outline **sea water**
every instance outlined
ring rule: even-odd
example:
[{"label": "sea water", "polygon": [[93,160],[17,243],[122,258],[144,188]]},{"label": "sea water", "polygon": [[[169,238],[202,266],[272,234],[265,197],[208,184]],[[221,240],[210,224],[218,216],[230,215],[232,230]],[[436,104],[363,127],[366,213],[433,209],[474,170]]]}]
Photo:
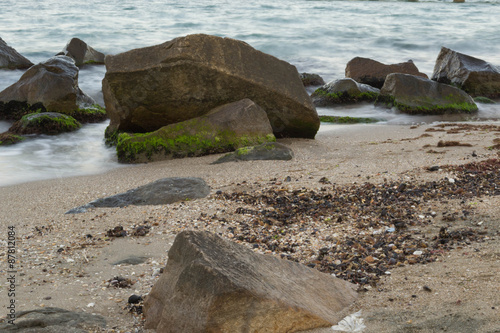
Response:
[{"label": "sea water", "polygon": [[[397,63],[412,59],[421,72],[431,76],[436,58],[442,46],[500,65],[500,0],[466,0],[465,4],[449,1],[389,1],[263,0],[245,1],[237,0],[152,0],[148,1],[130,0],[65,0],[0,0],[0,37],[34,63],[41,62],[61,51],[70,38],[78,37],[105,54],[115,54],[136,48],[158,44],[186,34],[203,33],[243,40],[255,48],[289,62],[297,67],[298,71],[319,74],[327,81],[343,78],[347,61],[357,56],[370,58],[386,63]],[[104,146],[103,133],[107,123],[86,125],[78,132],[60,135],[29,138],[24,142],[10,147],[0,147],[0,186],[41,179],[102,172],[118,166],[113,149]],[[470,119],[457,116],[409,116],[369,105],[358,105],[338,108],[318,108],[318,114],[375,117],[383,120],[382,126],[440,121],[461,121]],[[105,66],[84,66],[79,72],[79,86],[102,105],[101,81],[105,73]],[[500,120],[500,106],[481,104],[476,118]],[[24,71],[0,70],[0,91],[16,82]],[[11,123],[0,122],[0,132],[7,130]]]}]

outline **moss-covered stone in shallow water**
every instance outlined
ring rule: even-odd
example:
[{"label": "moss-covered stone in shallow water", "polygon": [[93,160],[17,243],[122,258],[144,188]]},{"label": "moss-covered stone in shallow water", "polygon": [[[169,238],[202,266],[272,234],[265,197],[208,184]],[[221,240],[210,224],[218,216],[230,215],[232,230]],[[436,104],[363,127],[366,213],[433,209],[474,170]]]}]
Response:
[{"label": "moss-covered stone in shallow water", "polygon": [[80,123],[70,116],[62,114],[50,112],[45,112],[43,113],[36,113],[25,115],[10,128],[9,132],[16,134],[42,134],[53,135],[65,132],[75,131],[81,127]]},{"label": "moss-covered stone in shallow water", "polygon": [[348,124],[369,123],[375,123],[379,121],[378,119],[372,118],[357,117],[341,116],[319,116],[321,122],[325,122],[339,124]]}]

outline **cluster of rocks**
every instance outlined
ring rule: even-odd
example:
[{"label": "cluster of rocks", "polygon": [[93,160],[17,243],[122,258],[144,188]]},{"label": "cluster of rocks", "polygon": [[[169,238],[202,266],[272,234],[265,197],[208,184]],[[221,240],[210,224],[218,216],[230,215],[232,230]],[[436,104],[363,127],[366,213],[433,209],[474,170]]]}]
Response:
[{"label": "cluster of rocks", "polygon": [[78,81],[79,66],[88,63],[104,63],[104,54],[98,52],[79,39],[73,38],[66,46],[61,53],[35,65],[22,56],[0,39],[0,68],[9,69],[24,69],[28,68],[18,81],[0,92],[0,120],[6,120],[15,122],[7,132],[0,134],[0,145],[18,142],[24,138],[20,135],[39,134],[45,134],[52,135],[76,130],[80,128],[82,123],[103,121],[107,118],[105,110],[79,88]]},{"label": "cluster of rocks", "polygon": [[413,114],[471,113],[477,111],[477,106],[474,102],[490,102],[489,98],[500,98],[500,69],[482,60],[442,47],[437,59],[432,77],[429,79],[426,74],[421,73],[411,60],[404,63],[386,65],[371,59],[356,57],[347,63],[345,71],[346,78],[330,82],[318,88],[312,95],[313,101],[316,106],[328,106],[365,101],[388,107],[394,107],[401,112]]}]

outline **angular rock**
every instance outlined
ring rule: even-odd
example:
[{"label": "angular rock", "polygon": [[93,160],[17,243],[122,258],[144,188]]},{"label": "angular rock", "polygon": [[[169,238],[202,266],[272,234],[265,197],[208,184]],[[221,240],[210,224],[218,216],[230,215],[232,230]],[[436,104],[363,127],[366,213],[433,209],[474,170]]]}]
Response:
[{"label": "angular rock", "polygon": [[15,324],[4,323],[0,323],[0,332],[7,332],[30,333],[84,333],[95,330],[99,331],[107,326],[105,318],[99,315],[94,315],[81,312],[75,312],[53,307],[48,307],[39,309],[17,312],[16,317]]},{"label": "angular rock", "polygon": [[300,79],[295,67],[274,57],[256,50],[244,42],[228,38],[198,34],[178,38],[159,45],[133,50],[113,56],[107,56],[105,62],[107,71],[103,83],[103,93],[112,131],[143,132],[154,131],[164,126],[202,116],[206,114],[215,107],[247,98],[251,99],[266,111],[275,135],[281,137],[298,137],[313,138],[319,127],[318,115]]},{"label": "angular rock", "polygon": [[203,179],[189,177],[185,178],[173,177],[171,178],[164,178],[117,195],[112,196],[95,200],[85,205],[70,210],[65,214],[74,214],[86,212],[88,208],[101,207],[124,207],[130,205],[159,205],[168,204],[181,201],[206,197],[210,192],[210,188]]},{"label": "angular rock", "polygon": [[472,98],[465,92],[455,87],[420,77],[407,74],[400,74],[396,73],[387,75],[385,83],[380,92],[380,96],[377,100],[377,104],[385,104],[389,107],[395,106],[400,111],[411,114],[434,114],[457,113],[469,113],[477,111],[477,107]]},{"label": "angular rock", "polygon": [[328,327],[342,319],[338,312],[353,303],[357,295],[350,283],[312,269],[300,264],[266,255],[258,254],[243,246],[223,239],[216,235],[205,231],[182,231],[176,238],[168,254],[168,261],[163,273],[146,298],[144,307],[146,319],[145,327],[156,329],[157,333],[176,332],[293,332],[321,327]]},{"label": "angular rock", "polygon": [[67,44],[63,50],[56,55],[62,55],[67,56],[71,58],[75,61],[76,66],[80,66],[84,64],[104,64],[105,56],[104,54],[96,50],[91,47],[85,42],[78,38],[72,38]]},{"label": "angular rock", "polygon": [[225,155],[210,164],[218,164],[228,162],[240,161],[261,160],[291,160],[294,155],[292,150],[288,147],[282,144],[275,142],[268,142],[257,146],[243,147],[238,149],[234,152]]},{"label": "angular rock", "polygon": [[317,74],[303,73],[301,73],[300,76],[302,82],[305,87],[310,86],[320,86],[325,84],[325,82],[321,76]]},{"label": "angular rock", "polygon": [[0,101],[7,103],[11,101],[18,101],[30,104],[42,103],[45,108],[49,111],[64,113],[74,112],[80,108],[85,108],[97,103],[93,99],[82,92],[78,85],[78,69],[71,58],[63,56],[55,56],[28,69],[21,77],[19,81],[8,87],[0,93]]},{"label": "angular rock", "polygon": [[9,128],[9,132],[20,135],[33,134],[42,134],[53,135],[78,130],[82,125],[72,117],[64,114],[52,112],[45,112],[43,113],[36,113],[25,115],[18,121]]},{"label": "angular rock", "polygon": [[443,83],[455,85],[459,87],[469,94],[474,97],[481,96],[492,98],[500,97],[500,69],[497,67],[483,60],[476,58],[442,47],[435,64],[432,80]]},{"label": "angular rock", "polygon": [[4,68],[11,69],[26,69],[34,65],[29,60],[20,54],[13,48],[7,45],[7,43],[0,37],[0,69]]},{"label": "angular rock", "polygon": [[311,95],[313,102],[316,106],[331,106],[341,104],[349,104],[363,101],[374,102],[379,94],[380,90],[366,84],[361,84],[350,78],[346,78],[331,82],[319,88]]},{"label": "angular rock", "polygon": [[136,163],[176,158],[197,156],[232,151],[240,147],[258,144],[269,141],[275,141],[271,126],[264,110],[248,98],[240,101],[227,104],[216,108],[203,116],[163,127],[157,131],[145,134],[131,135],[124,133],[118,136],[117,148],[118,161],[126,163]]},{"label": "angular rock", "polygon": [[388,74],[397,73],[409,74],[426,78],[429,78],[425,73],[420,73],[418,69],[414,64],[412,60],[402,63],[387,65],[368,58],[356,57],[347,63],[345,71],[345,77],[351,78],[360,83],[366,84],[378,88],[382,87]]}]

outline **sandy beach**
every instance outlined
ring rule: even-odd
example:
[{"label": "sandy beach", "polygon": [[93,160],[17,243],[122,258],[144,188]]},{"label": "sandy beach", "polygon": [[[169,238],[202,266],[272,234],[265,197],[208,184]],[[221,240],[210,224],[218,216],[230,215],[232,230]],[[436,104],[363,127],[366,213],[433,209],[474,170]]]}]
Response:
[{"label": "sandy beach", "polygon": [[[220,155],[174,160],[122,167],[103,174],[33,182],[0,188],[2,242],[6,242],[8,226],[15,226],[18,276],[16,298],[18,312],[48,306],[103,315],[107,320],[106,332],[150,332],[142,328],[142,316],[130,312],[126,301],[131,294],[146,295],[158,278],[159,270],[166,265],[168,250],[178,232],[187,229],[208,230],[242,243],[229,229],[254,217],[234,213],[241,203],[227,199],[216,193],[262,193],[271,189],[327,191],[333,186],[360,186],[365,183],[403,182],[413,184],[457,178],[452,169],[442,168],[447,165],[459,165],[499,158],[500,122],[479,123],[413,126],[365,125],[323,126],[315,140],[297,139],[279,139],[296,154],[292,161],[266,161],[234,162],[211,165]],[[359,288],[359,299],[345,311],[345,315],[362,310],[367,332],[500,332],[500,251],[500,199],[498,195],[482,195],[465,199],[444,198],[426,201],[414,208],[417,215],[426,217],[408,227],[407,232],[426,236],[429,241],[445,226],[450,231],[462,228],[472,228],[476,241],[464,241],[434,255],[433,262],[395,265],[374,284]],[[160,206],[130,206],[123,208],[97,208],[81,214],[65,215],[66,211],[99,198],[119,193],[164,177],[201,177],[211,188],[211,193],[207,198]],[[329,226],[325,218],[322,223],[307,225],[304,229],[317,228],[317,234],[298,232],[294,235],[301,243],[293,257],[305,264],[317,257],[320,248],[331,247],[335,239],[342,239],[342,232],[358,235],[350,225]],[[140,225],[150,226],[150,232],[144,236],[106,237],[106,231],[120,225],[128,231]],[[147,258],[144,263],[136,265],[111,265],[116,261],[132,256]],[[115,288],[108,282],[119,275],[134,282],[129,288]],[[2,277],[0,287],[2,309],[7,304],[6,283]],[[0,273],[6,271],[6,251],[2,245]],[[257,252],[280,256],[280,252],[256,247]],[[455,141],[461,145],[438,147],[438,141]],[[437,171],[428,171],[431,166],[443,167]],[[315,332],[331,332],[331,329],[320,329]],[[296,226],[290,224],[291,234]]]}]

